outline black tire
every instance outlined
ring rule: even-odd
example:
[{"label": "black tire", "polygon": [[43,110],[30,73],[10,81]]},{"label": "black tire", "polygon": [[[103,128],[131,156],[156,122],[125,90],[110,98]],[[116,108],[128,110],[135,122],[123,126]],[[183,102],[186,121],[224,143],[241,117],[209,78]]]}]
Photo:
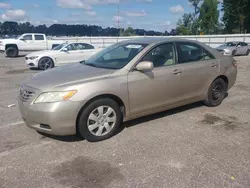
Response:
[{"label": "black tire", "polygon": [[[90,142],[96,142],[100,141],[105,140],[111,137],[118,131],[122,121],[122,114],[119,106],[114,100],[107,98],[102,98],[104,99],[99,99],[92,102],[81,112],[77,126],[77,134],[81,136],[83,138]],[[96,109],[102,106],[111,107],[114,111],[116,116],[114,125],[113,126],[107,134],[99,136],[92,134],[88,127],[88,121],[90,121],[92,120],[88,120],[91,113]],[[107,128],[103,128],[102,133],[105,129],[107,132]],[[99,127],[97,127],[97,129],[96,133],[99,129]],[[99,114],[98,117],[100,118]],[[93,131],[95,130],[94,128]]]},{"label": "black tire", "polygon": [[246,56],[249,56],[250,52],[249,48],[246,53]]},{"label": "black tire", "polygon": [[44,57],[40,59],[38,63],[38,68],[41,70],[45,70],[50,69],[54,67],[54,63],[52,59],[48,57]]},{"label": "black tire", "polygon": [[12,57],[17,57],[19,52],[18,53],[18,49],[15,47],[8,47],[6,50],[6,56],[9,57],[14,58]]},{"label": "black tire", "polygon": [[208,90],[207,96],[204,102],[205,104],[206,105],[210,107],[215,107],[220,105],[224,99],[226,95],[227,91],[227,83],[221,78],[217,78],[217,79],[213,81],[213,82],[210,86]]},{"label": "black tire", "polygon": [[235,56],[236,52],[234,49],[232,52],[232,56]]}]

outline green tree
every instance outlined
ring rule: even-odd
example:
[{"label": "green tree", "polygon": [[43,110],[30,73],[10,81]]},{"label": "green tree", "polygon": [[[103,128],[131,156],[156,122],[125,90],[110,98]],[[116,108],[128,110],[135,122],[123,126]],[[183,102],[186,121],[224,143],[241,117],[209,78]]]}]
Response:
[{"label": "green tree", "polygon": [[198,17],[196,16],[200,13],[200,9],[199,5],[201,1],[202,0],[189,0],[189,1],[193,6],[195,10],[194,13],[196,18]]},{"label": "green tree", "polygon": [[215,32],[218,25],[219,12],[218,7],[218,0],[204,0],[203,4],[201,5],[199,19],[200,27],[202,32],[206,34],[211,34]]},{"label": "green tree", "polygon": [[132,27],[128,27],[127,29],[120,33],[122,37],[123,36],[132,36],[136,35],[136,34]]},{"label": "green tree", "polygon": [[192,16],[192,22],[191,29],[191,33],[194,35],[198,34],[200,26],[200,23],[198,17],[200,13],[200,3],[203,1],[201,0],[189,0],[189,2],[193,5],[194,9],[194,13],[190,13]]},{"label": "green tree", "polygon": [[250,4],[249,0],[224,0],[222,7],[222,11],[224,12],[223,18],[222,19],[225,25],[225,28],[228,33],[240,32],[241,33],[245,31],[246,28],[250,33],[250,17],[249,19],[250,14],[249,9],[250,11]]}]

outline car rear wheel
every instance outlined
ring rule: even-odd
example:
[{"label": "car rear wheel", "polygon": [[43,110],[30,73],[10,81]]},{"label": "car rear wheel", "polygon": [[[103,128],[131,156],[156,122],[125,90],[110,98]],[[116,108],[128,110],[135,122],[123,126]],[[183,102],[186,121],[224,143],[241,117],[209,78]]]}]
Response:
[{"label": "car rear wheel", "polygon": [[122,117],[121,111],[119,106],[114,100],[107,98],[103,98],[105,99],[99,99],[89,104],[82,112],[79,119],[77,127],[79,135],[87,140],[91,142],[95,142],[107,139],[113,136],[117,131],[120,126]]},{"label": "car rear wheel", "polygon": [[12,57],[17,57],[18,55],[18,49],[15,47],[8,47],[6,50],[6,56],[9,57],[14,58]]},{"label": "car rear wheel", "polygon": [[227,85],[225,81],[221,78],[217,78],[217,79],[213,81],[213,82],[210,86],[208,90],[207,97],[205,101],[204,102],[207,106],[211,107],[215,107],[220,105],[224,99],[226,95],[227,89]]},{"label": "car rear wheel", "polygon": [[50,69],[54,67],[54,63],[52,59],[48,57],[44,57],[40,59],[38,64],[38,68],[42,70],[45,70]]},{"label": "car rear wheel", "polygon": [[247,56],[250,54],[250,50],[248,49],[246,53],[246,57]]}]

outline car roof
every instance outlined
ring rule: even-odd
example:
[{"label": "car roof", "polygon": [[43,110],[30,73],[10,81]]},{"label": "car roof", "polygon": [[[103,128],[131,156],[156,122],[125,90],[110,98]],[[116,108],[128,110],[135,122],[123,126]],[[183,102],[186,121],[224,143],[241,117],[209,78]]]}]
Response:
[{"label": "car roof", "polygon": [[140,37],[142,38],[137,38],[126,40],[125,40],[119,43],[134,43],[143,44],[152,45],[156,45],[160,43],[171,42],[190,42],[196,44],[197,44],[203,47],[211,53],[217,58],[223,57],[222,56],[222,54],[218,52],[218,51],[207,45],[201,42],[195,40],[187,39],[176,37]]},{"label": "car roof", "polygon": [[175,37],[143,37],[139,38],[136,38],[123,41],[121,42],[124,43],[132,43],[149,44],[154,44],[168,42],[191,42],[196,43],[201,45],[203,44],[199,42],[199,41],[187,39]]},{"label": "car roof", "polygon": [[244,41],[229,41],[225,43],[239,43],[241,42],[246,43]]}]

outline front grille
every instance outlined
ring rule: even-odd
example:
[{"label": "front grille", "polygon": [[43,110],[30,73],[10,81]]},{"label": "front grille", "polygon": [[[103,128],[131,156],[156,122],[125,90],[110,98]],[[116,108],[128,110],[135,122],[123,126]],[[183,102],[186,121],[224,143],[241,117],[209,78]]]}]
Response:
[{"label": "front grille", "polygon": [[23,88],[20,88],[20,99],[24,102],[28,101],[30,99],[34,96],[35,92],[29,91]]}]

